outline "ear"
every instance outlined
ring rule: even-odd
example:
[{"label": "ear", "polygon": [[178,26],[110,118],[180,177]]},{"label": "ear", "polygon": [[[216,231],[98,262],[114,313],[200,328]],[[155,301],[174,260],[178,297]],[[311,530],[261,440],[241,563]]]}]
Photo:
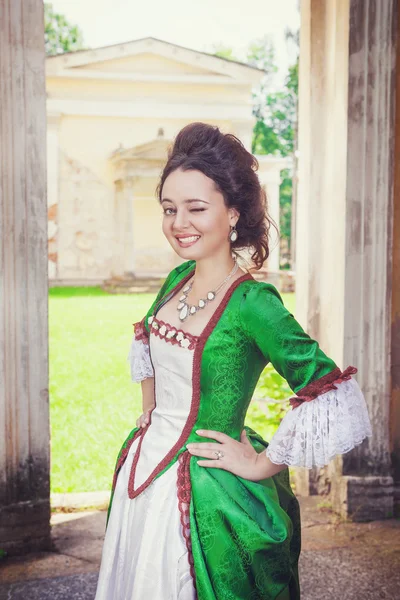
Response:
[{"label": "ear", "polygon": [[236,208],[232,207],[228,209],[229,215],[229,222],[231,226],[237,225],[236,224],[240,216],[240,214]]}]

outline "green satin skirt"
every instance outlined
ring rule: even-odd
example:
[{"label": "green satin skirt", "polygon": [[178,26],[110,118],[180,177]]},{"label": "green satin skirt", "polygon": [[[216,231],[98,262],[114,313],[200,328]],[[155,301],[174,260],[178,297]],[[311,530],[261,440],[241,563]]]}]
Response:
[{"label": "green satin skirt", "polygon": [[[298,600],[300,596],[298,566],[301,544],[299,503],[290,486],[288,468],[272,477],[255,482],[237,476],[226,470],[197,466],[198,457],[192,456],[183,448],[177,459],[185,458],[180,467],[178,476],[181,498],[187,501],[190,532],[189,540],[193,571],[198,600]],[[113,490],[118,472],[124,461],[131,442],[140,428],[134,428],[122,446],[118,456],[114,476]],[[268,443],[250,427],[245,426],[248,438],[258,453],[268,448]],[[110,514],[113,495],[112,491],[108,513]]]}]

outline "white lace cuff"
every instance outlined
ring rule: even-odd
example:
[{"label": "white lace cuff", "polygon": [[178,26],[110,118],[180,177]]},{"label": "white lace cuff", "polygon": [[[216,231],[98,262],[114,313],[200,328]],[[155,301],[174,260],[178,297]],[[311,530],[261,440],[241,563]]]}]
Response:
[{"label": "white lace cuff", "polygon": [[149,345],[145,339],[138,339],[133,336],[131,345],[127,359],[130,362],[131,378],[133,382],[139,382],[149,377],[153,377],[154,373],[150,355]]},{"label": "white lace cuff", "polygon": [[315,399],[301,404],[296,408],[288,411],[285,415],[265,452],[273,463],[310,468],[314,466],[321,467],[327,465],[336,455],[346,453],[362,442],[365,437],[372,435],[371,425],[364,396],[356,380],[351,378],[338,383],[337,387],[319,395]]}]

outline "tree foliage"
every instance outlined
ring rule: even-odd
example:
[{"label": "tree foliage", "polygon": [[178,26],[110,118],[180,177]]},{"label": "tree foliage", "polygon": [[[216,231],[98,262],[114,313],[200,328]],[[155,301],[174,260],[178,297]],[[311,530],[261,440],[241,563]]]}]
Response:
[{"label": "tree foliage", "polygon": [[45,33],[45,47],[46,55],[50,56],[84,49],[83,40],[83,35],[79,27],[68,22],[64,15],[55,12],[51,3],[44,2],[44,17],[45,21],[44,25]]}]

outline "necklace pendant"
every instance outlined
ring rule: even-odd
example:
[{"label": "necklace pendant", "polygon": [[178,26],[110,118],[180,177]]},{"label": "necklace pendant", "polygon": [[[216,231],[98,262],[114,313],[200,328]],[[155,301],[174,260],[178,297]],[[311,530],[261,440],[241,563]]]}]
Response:
[{"label": "necklace pendant", "polygon": [[200,298],[198,305],[198,306],[200,309],[205,307],[206,303],[205,300],[201,299]]},{"label": "necklace pendant", "polygon": [[185,305],[185,303],[184,302],[180,302],[177,307],[177,310],[181,310]]},{"label": "necklace pendant", "polygon": [[211,301],[212,300],[215,298],[215,293],[211,291],[207,293],[207,299]]},{"label": "necklace pendant", "polygon": [[195,312],[196,314],[197,308],[197,307],[193,305],[190,308],[190,313],[192,316]]},{"label": "necklace pendant", "polygon": [[188,306],[186,303],[183,308],[180,310],[179,317],[181,321],[184,321],[186,318],[188,314]]}]

